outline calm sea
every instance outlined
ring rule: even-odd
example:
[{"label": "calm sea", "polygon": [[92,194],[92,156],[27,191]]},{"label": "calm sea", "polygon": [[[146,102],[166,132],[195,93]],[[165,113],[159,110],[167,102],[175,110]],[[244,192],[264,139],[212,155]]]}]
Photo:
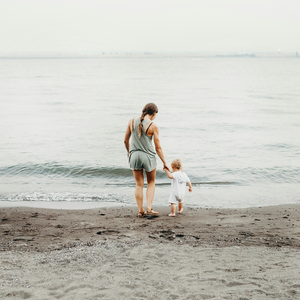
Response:
[{"label": "calm sea", "polygon": [[[184,170],[189,176],[194,187],[193,192],[188,194],[187,205],[206,207],[242,207],[281,204],[300,203],[300,83],[300,59],[294,58],[153,58],[121,57],[117,58],[55,59],[0,59],[0,201],[108,201],[134,204],[134,180],[127,161],[126,151],[123,142],[125,130],[129,119],[140,116],[143,106],[149,102],[155,102],[160,110],[155,121],[160,129],[160,137],[163,150],[169,163],[175,158],[181,158]],[[166,205],[170,188],[170,181],[162,170],[162,165],[158,158],[157,184],[154,205]]]}]

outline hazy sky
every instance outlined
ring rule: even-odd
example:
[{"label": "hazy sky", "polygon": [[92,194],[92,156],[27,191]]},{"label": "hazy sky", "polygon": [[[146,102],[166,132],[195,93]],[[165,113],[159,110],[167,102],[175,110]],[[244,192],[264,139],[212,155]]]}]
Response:
[{"label": "hazy sky", "polygon": [[275,52],[279,49],[283,52],[300,52],[300,0],[294,0],[171,0],[0,0],[0,53],[21,52],[89,52],[116,51],[198,51]]}]

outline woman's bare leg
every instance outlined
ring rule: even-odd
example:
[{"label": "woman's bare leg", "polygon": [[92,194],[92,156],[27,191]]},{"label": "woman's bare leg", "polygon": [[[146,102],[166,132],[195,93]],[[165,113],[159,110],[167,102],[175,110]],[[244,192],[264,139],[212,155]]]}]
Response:
[{"label": "woman's bare leg", "polygon": [[147,177],[147,181],[148,185],[146,193],[147,201],[147,211],[151,210],[152,206],[152,204],[154,197],[155,189],[155,185],[156,169],[154,169],[154,170],[150,172],[146,172]]},{"label": "woman's bare leg", "polygon": [[136,200],[139,210],[139,212],[144,212],[143,205],[143,193],[144,179],[144,175],[143,170],[133,170],[133,174],[136,182],[135,195]]}]

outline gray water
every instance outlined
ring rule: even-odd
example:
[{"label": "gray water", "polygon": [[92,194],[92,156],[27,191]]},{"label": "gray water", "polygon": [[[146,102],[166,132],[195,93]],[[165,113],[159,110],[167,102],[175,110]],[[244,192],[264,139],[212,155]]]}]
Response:
[{"label": "gray water", "polygon": [[[300,59],[292,58],[153,58],[122,57],[118,58],[68,59],[0,59],[0,201],[108,201],[134,204],[134,180],[127,161],[126,151],[123,142],[125,130],[129,119],[140,116],[143,106],[150,101],[157,104],[159,112],[155,121],[159,125],[162,148],[169,163],[175,158],[182,159],[184,171],[189,175],[194,187],[192,193],[188,195],[187,204],[205,207],[240,207],[300,203],[299,187],[300,179],[300,84]],[[167,204],[170,187],[170,181],[162,170],[162,164],[158,158],[156,194],[154,204],[161,205]]]}]

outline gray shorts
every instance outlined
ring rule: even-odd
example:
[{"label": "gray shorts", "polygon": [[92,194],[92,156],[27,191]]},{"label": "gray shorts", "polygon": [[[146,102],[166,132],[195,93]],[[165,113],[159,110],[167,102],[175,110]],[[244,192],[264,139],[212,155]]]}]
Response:
[{"label": "gray shorts", "polygon": [[146,153],[142,151],[135,151],[131,153],[130,152],[129,160],[129,164],[131,169],[134,170],[139,170],[143,169],[147,172],[149,172],[153,171],[156,167],[157,165],[155,156],[151,156]]}]

